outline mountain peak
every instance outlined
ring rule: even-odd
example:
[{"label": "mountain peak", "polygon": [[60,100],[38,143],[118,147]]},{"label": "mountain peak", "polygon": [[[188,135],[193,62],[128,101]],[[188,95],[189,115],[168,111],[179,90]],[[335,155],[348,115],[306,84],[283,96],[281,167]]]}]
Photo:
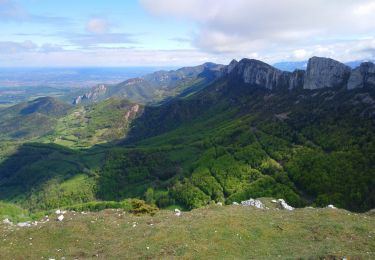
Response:
[{"label": "mountain peak", "polygon": [[329,87],[338,87],[345,86],[350,75],[351,71],[350,67],[340,62],[330,58],[318,57],[315,56],[309,59],[306,72],[306,77],[304,83],[304,89],[317,89]]}]

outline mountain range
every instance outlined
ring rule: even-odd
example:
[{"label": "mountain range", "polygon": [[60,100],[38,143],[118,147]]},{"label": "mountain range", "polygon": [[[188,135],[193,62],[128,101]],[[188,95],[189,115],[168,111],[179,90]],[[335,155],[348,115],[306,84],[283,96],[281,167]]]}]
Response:
[{"label": "mountain range", "polygon": [[375,119],[375,64],[366,61],[354,69],[330,58],[313,57],[308,61],[306,70],[282,71],[261,61],[250,59],[234,60],[227,66],[208,63],[195,67],[188,67],[173,71],[163,71],[128,80],[117,85],[100,85],[85,93],[64,98],[75,105],[63,103],[52,98],[42,98],[0,110],[1,123],[10,128],[1,135],[0,199],[21,204],[33,210],[47,209],[96,200],[117,200],[139,197],[162,208],[177,205],[189,209],[204,206],[212,201],[230,203],[254,197],[281,197],[297,208],[306,205],[325,206],[330,204],[356,211],[365,211],[375,206]]}]

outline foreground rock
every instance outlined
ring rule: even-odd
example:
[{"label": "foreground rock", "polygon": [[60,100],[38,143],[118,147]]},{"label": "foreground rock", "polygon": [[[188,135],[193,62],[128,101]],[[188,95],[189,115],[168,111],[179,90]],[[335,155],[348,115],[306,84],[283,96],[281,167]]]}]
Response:
[{"label": "foreground rock", "polygon": [[278,199],[277,203],[278,207],[279,208],[283,210],[294,210],[294,208],[286,203],[285,200],[282,199]]},{"label": "foreground rock", "polygon": [[7,218],[3,220],[3,224],[9,225],[13,225],[13,222],[11,221]]},{"label": "foreground rock", "polygon": [[252,198],[250,199],[245,201],[241,201],[241,205],[246,206],[252,206],[260,209],[264,209],[266,208],[264,204],[259,200],[253,199]]}]

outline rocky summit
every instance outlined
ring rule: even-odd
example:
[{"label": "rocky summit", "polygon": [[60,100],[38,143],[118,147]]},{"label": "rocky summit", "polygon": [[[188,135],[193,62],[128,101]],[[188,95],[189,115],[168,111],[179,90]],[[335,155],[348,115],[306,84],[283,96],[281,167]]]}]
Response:
[{"label": "rocky summit", "polygon": [[282,71],[270,65],[258,60],[250,59],[243,59],[238,62],[234,60],[226,67],[224,71],[230,78],[238,80],[250,85],[263,87],[272,90],[283,90],[304,89],[313,90],[327,88],[338,88],[342,87],[350,89],[375,86],[375,65],[370,62],[364,62],[359,67],[352,70],[346,65],[330,58],[314,57],[309,59],[306,71],[302,70],[296,70],[293,72]]}]

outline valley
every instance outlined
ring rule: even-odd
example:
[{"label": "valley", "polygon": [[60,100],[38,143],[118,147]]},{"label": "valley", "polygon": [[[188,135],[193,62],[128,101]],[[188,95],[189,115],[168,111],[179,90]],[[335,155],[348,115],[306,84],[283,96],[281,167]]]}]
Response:
[{"label": "valley", "polygon": [[[116,258],[115,248],[125,244],[126,253],[120,250],[119,254],[132,258],[136,255],[146,258],[165,257],[200,258],[210,256],[219,258],[228,253],[235,258],[240,256],[267,258],[288,255],[293,258],[334,257],[352,256],[365,259],[374,252],[374,244],[367,238],[372,237],[375,177],[375,92],[373,63],[364,63],[356,70],[331,59],[314,57],[310,59],[306,71],[284,72],[258,60],[232,61],[228,66],[208,64],[171,71],[157,72],[100,89],[93,87],[79,103],[70,94],[60,99],[53,97],[42,97],[0,109],[0,125],[3,130],[0,134],[0,217],[15,221],[39,221],[59,208],[67,209],[66,219],[61,222],[54,220],[41,226],[20,229],[4,224],[1,234],[7,243],[0,245],[0,255],[7,259],[15,251],[29,258],[65,257],[88,258],[98,255],[103,258]],[[250,198],[281,198],[297,209],[291,212],[274,208],[270,199],[263,199],[271,210],[264,210],[232,205]],[[142,199],[141,216],[128,203],[135,199]],[[37,248],[28,252],[22,249],[27,237],[33,237],[31,244]],[[106,232],[112,232],[106,241],[91,240]],[[221,240],[209,245],[203,241],[215,241],[214,228],[220,235]],[[53,235],[61,247],[48,243],[48,237]],[[175,230],[184,230],[186,237],[175,237]],[[170,209],[183,209],[181,217],[173,214]],[[240,231],[245,241],[233,242]],[[155,216],[148,216],[149,210],[161,209]],[[176,244],[186,244],[191,248],[169,247]],[[260,250],[248,250],[249,243]],[[133,229],[129,223],[137,222],[137,228]],[[325,208],[332,204],[340,209]],[[309,243],[298,243],[301,237]],[[155,231],[151,228],[149,224],[155,222]],[[134,236],[126,236],[132,230]],[[147,239],[138,239],[146,234]],[[87,211],[88,215],[78,212]]]}]

